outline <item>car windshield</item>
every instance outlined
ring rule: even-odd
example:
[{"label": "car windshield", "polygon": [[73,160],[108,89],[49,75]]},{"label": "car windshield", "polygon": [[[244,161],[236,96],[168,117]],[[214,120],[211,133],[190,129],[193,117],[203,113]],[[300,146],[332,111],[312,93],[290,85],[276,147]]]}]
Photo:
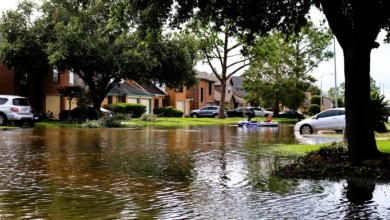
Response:
[{"label": "car windshield", "polygon": [[13,105],[18,106],[29,106],[28,100],[24,98],[16,98],[12,100],[13,104]]}]

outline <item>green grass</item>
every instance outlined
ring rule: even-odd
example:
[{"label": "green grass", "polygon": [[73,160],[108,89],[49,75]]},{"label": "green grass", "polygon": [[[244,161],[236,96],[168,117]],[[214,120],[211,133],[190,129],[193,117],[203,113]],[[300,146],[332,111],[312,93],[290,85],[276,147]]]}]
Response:
[{"label": "green grass", "polygon": [[[325,146],[329,146],[332,144],[330,143],[324,144],[311,145],[309,144],[285,144],[272,146],[266,149],[265,151],[261,150],[262,152],[280,156],[295,157],[303,156],[313,151],[319,150],[321,147]],[[377,140],[376,143],[379,151],[383,153],[390,153],[390,140]]]},{"label": "green grass", "polygon": [[38,127],[81,127],[80,124],[65,122],[56,120],[52,120],[50,121],[43,121],[35,123],[35,126]]}]

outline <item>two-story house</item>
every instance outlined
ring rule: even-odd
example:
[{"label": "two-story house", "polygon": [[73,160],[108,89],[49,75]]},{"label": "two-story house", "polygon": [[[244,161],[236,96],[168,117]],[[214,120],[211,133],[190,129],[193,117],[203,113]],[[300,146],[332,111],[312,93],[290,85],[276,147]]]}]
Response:
[{"label": "two-story house", "polygon": [[62,97],[56,89],[61,87],[73,85],[74,81],[73,73],[69,71],[60,72],[55,68],[48,68],[46,73],[41,74],[39,77],[29,74],[17,74],[12,70],[7,69],[0,63],[0,94],[10,94],[23,96],[28,98],[31,106],[33,108],[44,113],[52,112],[54,118],[58,118],[60,111],[64,109],[68,109],[68,104],[66,97]]},{"label": "two-story house", "polygon": [[214,75],[206,72],[197,72],[197,77],[199,80],[198,84],[192,87],[187,89],[187,95],[188,99],[192,99],[190,102],[190,109],[192,110],[201,108],[205,106],[211,106],[216,105],[214,96],[215,92],[215,83],[218,81]]}]

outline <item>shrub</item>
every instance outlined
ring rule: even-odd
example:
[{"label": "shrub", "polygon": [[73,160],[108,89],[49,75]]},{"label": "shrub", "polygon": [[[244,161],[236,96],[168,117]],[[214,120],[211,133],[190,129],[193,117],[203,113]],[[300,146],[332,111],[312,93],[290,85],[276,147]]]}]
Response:
[{"label": "shrub", "polygon": [[173,117],[179,117],[179,118],[183,117],[184,113],[183,111],[176,109],[174,109],[173,112]]},{"label": "shrub", "polygon": [[317,104],[311,104],[308,109],[308,113],[309,112],[313,114],[316,114],[321,112],[321,109],[319,105]]},{"label": "shrub", "polygon": [[88,120],[82,124],[81,125],[82,127],[93,128],[99,128],[116,127],[121,127],[121,124],[118,118],[114,116],[115,117],[102,117],[97,120]]},{"label": "shrub", "polygon": [[155,122],[157,117],[157,115],[153,114],[144,114],[141,116],[141,120],[144,121]]},{"label": "shrub", "polygon": [[154,108],[153,113],[160,116],[167,117],[182,117],[184,115],[183,111],[176,109],[171,106],[167,106],[165,107],[158,107]]},{"label": "shrub", "polygon": [[103,107],[112,111],[114,111],[114,113],[131,114],[133,114],[133,118],[134,117],[138,118],[139,117],[146,112],[146,105],[141,104],[127,103],[114,103],[116,104],[112,104],[104,105]]},{"label": "shrub", "polygon": [[321,96],[317,95],[313,95],[310,100],[311,105],[312,104],[316,104],[320,106],[321,98]]}]

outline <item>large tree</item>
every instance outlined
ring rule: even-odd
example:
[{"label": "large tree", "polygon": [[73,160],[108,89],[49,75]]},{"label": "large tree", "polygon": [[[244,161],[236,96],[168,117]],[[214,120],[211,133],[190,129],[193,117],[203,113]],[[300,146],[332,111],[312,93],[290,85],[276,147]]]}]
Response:
[{"label": "large tree", "polygon": [[164,83],[172,89],[181,89],[185,86],[192,86],[196,81],[194,68],[192,45],[186,46],[192,41],[183,41],[181,37],[160,35],[158,41],[150,41],[146,38],[142,38],[135,29],[133,21],[125,22],[116,19],[116,15],[126,16],[126,8],[122,1],[73,1],[73,5],[63,0],[50,0],[43,5],[46,23],[54,23],[54,33],[56,40],[49,43],[47,49],[51,63],[55,64],[62,68],[70,68],[79,76],[88,87],[95,108],[99,109],[102,102],[108,92],[119,82],[126,77],[139,82],[146,81],[150,83]]},{"label": "large tree", "polygon": [[[191,27],[189,30],[193,32],[197,38],[198,46],[200,53],[200,59],[209,65],[213,73],[220,82],[221,84],[221,89],[220,94],[221,94],[219,106],[220,106],[219,118],[224,118],[225,100],[227,83],[231,76],[250,64],[250,62],[257,56],[243,52],[245,46],[242,41],[238,36],[231,32],[231,25],[229,20],[225,20],[224,29],[220,31],[220,27],[217,27],[212,23],[203,24],[202,22],[198,22],[196,18],[187,26]],[[220,73],[217,72],[217,67],[221,69]]]},{"label": "large tree", "polygon": [[259,50],[263,57],[253,62],[248,70],[242,75],[246,78],[244,81],[244,89],[249,92],[246,98],[250,100],[255,99],[261,100],[266,105],[272,105],[277,116],[280,104],[287,106],[292,109],[296,109],[301,105],[305,98],[305,93],[315,80],[309,73],[322,61],[326,61],[332,57],[332,53],[327,49],[331,42],[330,36],[312,28],[312,24],[308,24],[307,26],[303,27],[301,32],[297,34],[293,34],[288,37],[278,32],[274,32],[254,47],[255,51]]},{"label": "large tree", "polygon": [[127,8],[123,1],[104,1],[96,0],[90,1],[76,0],[72,1],[62,0],[52,0],[43,2],[41,9],[42,15],[26,25],[17,27],[21,16],[26,20],[31,18],[32,4],[27,1],[22,4],[24,11],[16,13],[10,12],[2,18],[2,31],[13,33],[4,35],[6,40],[1,52],[4,62],[15,69],[26,69],[24,62],[38,58],[40,61],[30,67],[52,65],[62,70],[70,69],[81,78],[88,89],[89,95],[95,109],[99,110],[102,102],[111,88],[125,78],[129,78],[138,82],[159,83],[164,83],[172,89],[181,89],[185,86],[193,86],[196,82],[196,73],[194,69],[195,64],[194,60],[196,49],[193,45],[194,40],[190,37],[175,35],[160,35],[152,40],[141,36],[137,30],[137,25],[131,21],[126,21],[116,18],[129,16],[125,12]]},{"label": "large tree", "polygon": [[[222,28],[222,22],[227,18],[235,20],[234,29],[239,33],[250,36],[254,33],[265,33],[274,28],[285,30],[292,26],[298,31],[306,22],[305,17],[313,5],[321,9],[325,15],[331,29],[344,52],[345,72],[346,135],[347,134],[349,153],[351,157],[362,158],[376,158],[381,155],[376,145],[373,126],[369,124],[371,120],[359,120],[372,116],[367,114],[370,110],[370,58],[371,50],[378,47],[379,43],[375,41],[380,31],[384,29],[390,34],[390,0],[376,0],[368,1],[346,0],[342,1],[330,0],[249,0],[245,1],[233,0],[201,0],[187,1],[177,0],[157,1],[129,0],[130,4],[136,9],[144,12],[138,14],[140,19],[145,17],[155,19],[143,19],[145,28],[152,20],[154,25],[159,25],[172,15],[173,21],[182,21],[190,18],[192,14],[196,12],[201,13],[204,20],[213,21]],[[148,12],[154,12],[150,17]]]},{"label": "large tree", "polygon": [[[42,82],[41,77],[46,74],[49,67],[48,57],[44,50],[45,46],[45,39],[47,39],[47,33],[44,26],[43,26],[32,18],[38,5],[30,1],[24,1],[19,3],[16,9],[3,12],[0,21],[0,32],[2,36],[2,40],[0,42],[0,58],[5,67],[14,71],[15,74],[20,76],[25,83],[30,79],[34,80],[35,87],[33,96],[38,97],[42,97]],[[35,108],[41,109],[42,103],[41,104],[37,98],[37,103],[35,103]]]}]

